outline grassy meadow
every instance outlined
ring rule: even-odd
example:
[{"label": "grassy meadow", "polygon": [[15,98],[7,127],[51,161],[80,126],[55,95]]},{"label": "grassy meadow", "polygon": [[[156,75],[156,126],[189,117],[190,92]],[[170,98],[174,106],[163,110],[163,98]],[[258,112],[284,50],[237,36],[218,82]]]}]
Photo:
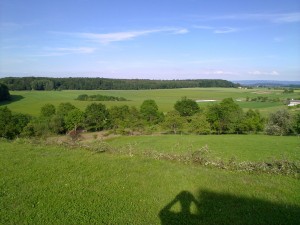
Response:
[{"label": "grassy meadow", "polygon": [[[34,144],[21,140],[11,142],[0,140],[0,224],[298,224],[300,217],[300,183],[298,179],[287,176],[229,171],[190,165],[179,163],[126,155],[118,155],[106,153],[96,154],[90,151],[59,146]],[[253,149],[252,155],[259,154],[260,149]],[[173,143],[177,140],[175,136]]]},{"label": "grassy meadow", "polygon": [[[202,224],[300,224],[300,181],[295,176],[220,169],[212,167],[148,157],[145,153],[150,152],[165,154],[183,154],[195,151],[207,145],[209,149],[208,156],[215,159],[228,160],[234,157],[237,162],[262,162],[278,159],[300,162],[300,138],[295,136],[237,135],[167,135],[127,136],[103,135],[104,131],[97,133],[83,133],[79,145],[75,145],[64,136],[57,136],[41,140],[17,139],[11,142],[0,138],[0,224],[152,224]],[[0,107],[5,105],[14,112],[26,113],[35,116],[39,115],[41,106],[50,103],[56,106],[64,102],[69,102],[83,110],[92,102],[74,100],[81,94],[99,94],[125,98],[130,101],[120,102],[115,101],[103,102],[107,107],[118,105],[140,106],[145,99],[155,99],[160,111],[165,112],[172,110],[175,102],[184,96],[194,100],[218,100],[231,97],[244,109],[258,109],[264,115],[287,106],[280,102],[246,102],[246,97],[253,98],[260,96],[283,99],[300,97],[300,91],[290,94],[283,94],[281,90],[256,89],[212,88],[191,88],[189,89],[155,90],[91,91],[11,91],[13,101],[0,103]],[[97,153],[80,146],[86,145],[108,145],[120,152],[111,152]],[[215,103],[198,103],[202,106]]]},{"label": "grassy meadow", "polygon": [[161,135],[157,136],[153,135],[151,136],[124,136],[108,139],[107,142],[113,147],[118,149],[123,148],[131,148],[137,152],[141,152],[154,151],[160,153],[173,153],[182,154],[188,152],[193,152],[198,150],[207,145],[209,150],[209,155],[213,157],[228,160],[234,157],[238,161],[266,161],[274,159],[300,160],[300,138],[295,136],[278,136],[256,135]]},{"label": "grassy meadow", "polygon": [[[284,99],[289,98],[300,98],[300,91],[298,90],[293,93],[283,95],[282,90],[272,90],[260,88],[258,89],[247,89],[225,88],[188,88],[186,89],[176,89],[154,90],[90,90],[50,91],[10,91],[14,101],[0,103],[0,106],[6,105],[14,112],[19,112],[34,115],[38,115],[41,107],[45,104],[50,103],[56,106],[63,102],[70,102],[80,109],[84,109],[88,105],[92,103],[88,101],[80,101],[74,100],[81,94],[85,94],[90,95],[99,94],[125,98],[130,101],[120,102],[113,101],[103,102],[108,107],[115,105],[126,105],[139,107],[145,99],[152,99],[156,101],[160,111],[167,112],[173,109],[174,104],[184,96],[194,100],[210,100],[210,99],[219,101],[225,98],[231,97],[235,100],[242,100],[237,102],[243,109],[259,109],[263,115],[267,115],[270,112],[286,107],[282,102],[247,102],[245,101],[247,97],[254,98],[259,96]],[[200,107],[202,105],[212,104],[214,103],[199,103]]]}]

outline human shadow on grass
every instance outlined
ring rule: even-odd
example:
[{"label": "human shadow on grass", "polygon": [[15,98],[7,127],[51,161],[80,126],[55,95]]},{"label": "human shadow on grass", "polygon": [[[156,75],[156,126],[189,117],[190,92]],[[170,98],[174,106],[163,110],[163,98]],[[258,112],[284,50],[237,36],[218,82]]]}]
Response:
[{"label": "human shadow on grass", "polygon": [[[201,189],[197,200],[189,191],[182,191],[169,203],[159,212],[159,215],[162,225],[175,225],[184,224],[195,225],[197,224],[202,225],[206,224],[210,225],[221,224],[228,224],[232,225],[237,224],[245,225],[274,224],[300,224],[300,207],[295,205],[278,204],[263,200],[254,198],[242,197],[229,194],[218,193]],[[180,207],[179,212],[174,211],[175,205],[179,203]],[[191,210],[193,204],[196,210]]]},{"label": "human shadow on grass", "polygon": [[14,102],[20,101],[20,100],[24,99],[24,97],[20,95],[11,95],[9,100],[1,101],[0,102],[0,106],[3,106],[8,105]]}]

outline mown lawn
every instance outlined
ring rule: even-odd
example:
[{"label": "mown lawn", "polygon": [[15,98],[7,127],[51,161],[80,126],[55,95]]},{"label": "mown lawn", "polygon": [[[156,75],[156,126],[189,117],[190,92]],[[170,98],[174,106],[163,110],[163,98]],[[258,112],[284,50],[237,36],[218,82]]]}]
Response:
[{"label": "mown lawn", "polygon": [[[225,98],[230,98],[242,100],[244,102],[238,102],[242,108],[249,109],[247,108],[259,109],[265,115],[280,108],[286,108],[286,106],[281,103],[267,103],[245,102],[246,97],[254,98],[260,96],[275,98],[279,97],[283,99],[300,97],[300,92],[299,91],[292,94],[283,94],[281,90],[255,89],[250,89],[220,88],[188,88],[184,89],[175,89],[153,90],[81,90],[59,91],[10,91],[14,101],[0,103],[0,107],[6,105],[14,112],[27,113],[33,115],[38,115],[42,106],[48,103],[53,104],[56,106],[63,102],[69,102],[73,104],[77,107],[83,110],[88,105],[92,102],[74,100],[80,95],[85,94],[89,95],[98,94],[127,98],[130,101],[123,102],[115,102],[117,101],[101,102],[110,107],[116,105],[124,105],[135,106],[139,108],[143,101],[147,99],[154,99],[158,105],[160,111],[167,112],[173,109],[174,104],[184,96],[194,100],[206,100],[211,99],[220,101]],[[204,106],[208,103],[199,103],[199,106]]]},{"label": "mown lawn", "polygon": [[[300,220],[300,183],[297,179],[286,176],[262,174],[252,174],[214,169],[172,162],[104,153],[96,154],[86,150],[54,146],[45,146],[41,144],[33,144],[20,140],[12,142],[0,140],[0,224],[185,224],[297,224]],[[256,148],[254,155],[261,150]],[[180,203],[184,208],[180,212]]]}]

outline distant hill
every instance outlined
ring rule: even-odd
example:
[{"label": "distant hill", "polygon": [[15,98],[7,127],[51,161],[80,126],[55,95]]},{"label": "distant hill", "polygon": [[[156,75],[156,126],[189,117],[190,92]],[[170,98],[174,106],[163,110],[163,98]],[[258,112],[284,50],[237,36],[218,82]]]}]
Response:
[{"label": "distant hill", "polygon": [[300,87],[300,81],[283,81],[265,80],[236,80],[231,82],[234,82],[232,83],[240,84],[244,86],[255,86],[272,87]]}]

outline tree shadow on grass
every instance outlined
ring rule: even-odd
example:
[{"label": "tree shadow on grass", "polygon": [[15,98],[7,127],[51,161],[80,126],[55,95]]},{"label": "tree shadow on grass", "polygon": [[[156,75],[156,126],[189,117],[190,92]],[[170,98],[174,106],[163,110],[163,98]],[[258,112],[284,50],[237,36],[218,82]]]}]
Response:
[{"label": "tree shadow on grass", "polygon": [[20,100],[24,99],[24,97],[20,95],[11,95],[9,100],[1,101],[0,102],[0,106],[3,106],[8,105],[14,102],[20,101]]},{"label": "tree shadow on grass", "polygon": [[[184,224],[195,225],[197,224],[202,225],[206,224],[210,225],[221,224],[228,224],[232,225],[237,224],[245,225],[274,224],[300,224],[300,207],[295,205],[287,205],[274,203],[259,199],[235,196],[236,195],[217,193],[210,191],[200,190],[198,200],[190,193],[186,191],[181,192],[169,203],[160,211],[159,215],[162,225],[175,225]],[[176,204],[180,206],[180,210],[174,211]],[[193,204],[196,209],[193,213],[192,206]]]}]

